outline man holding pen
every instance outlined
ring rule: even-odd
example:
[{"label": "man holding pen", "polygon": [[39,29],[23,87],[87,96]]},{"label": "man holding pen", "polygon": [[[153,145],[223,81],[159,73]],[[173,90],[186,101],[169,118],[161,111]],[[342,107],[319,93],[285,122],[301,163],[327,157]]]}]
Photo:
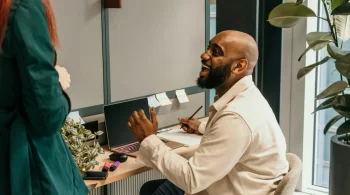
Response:
[{"label": "man holding pen", "polygon": [[202,67],[197,82],[200,87],[210,89],[215,88],[217,94],[215,103],[209,109],[209,119],[206,123],[202,123],[195,119],[179,119],[185,131],[204,134],[201,143],[191,159],[186,159],[175,153],[162,142],[156,135],[158,127],[157,120],[154,108],[151,109],[151,121],[147,118],[142,110],[133,113],[128,124],[131,130],[141,143],[140,154],[136,159],[145,165],[159,170],[167,179],[148,182],[142,188],[140,194],[145,195],[151,194],[158,195],[168,194],[173,195],[195,194],[202,195],[272,195],[283,175],[287,173],[289,165],[286,159],[286,142],[272,110],[267,102],[253,82],[251,75],[258,59],[258,49],[255,41],[250,35],[236,31],[223,31],[212,39],[207,50],[201,55]]}]

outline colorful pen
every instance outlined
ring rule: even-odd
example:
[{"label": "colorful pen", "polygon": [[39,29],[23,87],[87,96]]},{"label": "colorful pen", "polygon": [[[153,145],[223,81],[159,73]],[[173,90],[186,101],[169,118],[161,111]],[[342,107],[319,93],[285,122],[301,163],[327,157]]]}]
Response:
[{"label": "colorful pen", "polygon": [[119,163],[121,162],[118,161],[114,162],[110,168],[110,172],[111,171],[117,170],[115,169],[121,164]]},{"label": "colorful pen", "polygon": [[108,170],[110,167],[110,163],[106,162],[103,167],[102,171],[104,172],[108,172]]}]

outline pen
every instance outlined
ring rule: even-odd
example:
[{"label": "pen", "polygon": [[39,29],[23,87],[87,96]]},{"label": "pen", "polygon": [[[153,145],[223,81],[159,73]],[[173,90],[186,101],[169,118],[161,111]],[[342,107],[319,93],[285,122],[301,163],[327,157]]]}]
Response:
[{"label": "pen", "polygon": [[110,169],[110,164],[107,162],[106,162],[103,167],[102,171],[104,172],[108,172],[109,167]]},{"label": "pen", "polygon": [[119,160],[118,162],[117,160],[116,163],[115,161],[111,167],[110,166],[110,171],[114,171],[120,164]]},{"label": "pen", "polygon": [[173,129],[167,128],[163,129],[162,129],[157,132],[160,133],[166,132],[171,130]]},{"label": "pen", "polygon": [[[196,113],[197,115],[198,111],[204,106],[200,106],[192,116],[190,116],[188,120],[191,120]],[[180,128],[181,130],[183,127],[183,123]]]}]

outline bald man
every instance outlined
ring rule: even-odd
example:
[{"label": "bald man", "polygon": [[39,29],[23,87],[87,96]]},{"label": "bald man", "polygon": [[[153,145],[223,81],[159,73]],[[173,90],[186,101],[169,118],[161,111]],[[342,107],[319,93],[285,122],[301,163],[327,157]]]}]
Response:
[{"label": "bald man", "polygon": [[251,76],[258,59],[258,49],[256,43],[252,37],[244,33],[236,31],[225,31],[218,34],[210,42],[208,49],[201,55],[202,63],[202,68],[197,82],[200,87],[210,89],[215,88],[217,94],[215,103],[210,107],[209,119],[207,123],[201,123],[194,119],[196,125],[185,119],[181,119],[182,123],[190,125],[186,131],[198,131],[204,135],[198,148],[190,159],[186,159],[171,151],[156,135],[158,127],[154,108],[151,109],[151,120],[148,120],[143,111],[135,111],[130,118],[129,127],[141,144],[140,154],[136,159],[145,165],[159,170],[168,179],[148,182],[142,188],[140,194],[145,195],[151,194],[158,195],[163,195],[167,194],[176,195],[190,194],[207,195],[272,195],[283,175],[287,173],[289,165],[286,159],[286,145],[284,136],[269,105],[253,82]]}]

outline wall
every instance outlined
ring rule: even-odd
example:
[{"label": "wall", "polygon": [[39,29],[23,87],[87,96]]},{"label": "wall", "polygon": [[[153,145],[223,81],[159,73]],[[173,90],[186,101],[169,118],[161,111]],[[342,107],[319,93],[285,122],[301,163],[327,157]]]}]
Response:
[{"label": "wall", "polygon": [[[51,0],[57,20],[58,32],[62,47],[58,51],[58,64],[67,68],[71,75],[71,88],[67,91],[71,98],[73,111],[79,111],[82,117],[87,117],[91,120],[98,120],[103,112],[103,106],[121,101],[148,96],[156,93],[165,92],[175,102],[172,106],[159,109],[158,114],[161,126],[169,126],[177,123],[176,118],[190,115],[201,105],[208,107],[206,98],[209,93],[197,87],[195,82],[200,68],[200,54],[204,51],[209,31],[206,20],[210,17],[206,7],[210,0],[196,0],[189,3],[185,0],[179,2],[156,0],[151,0],[147,2],[138,0],[131,0],[123,3],[123,9],[104,9],[104,0],[77,0],[73,2],[66,0]],[[179,106],[174,95],[174,90],[184,88],[189,94],[190,102]],[[197,117],[204,117],[207,109],[203,109]]]}]

